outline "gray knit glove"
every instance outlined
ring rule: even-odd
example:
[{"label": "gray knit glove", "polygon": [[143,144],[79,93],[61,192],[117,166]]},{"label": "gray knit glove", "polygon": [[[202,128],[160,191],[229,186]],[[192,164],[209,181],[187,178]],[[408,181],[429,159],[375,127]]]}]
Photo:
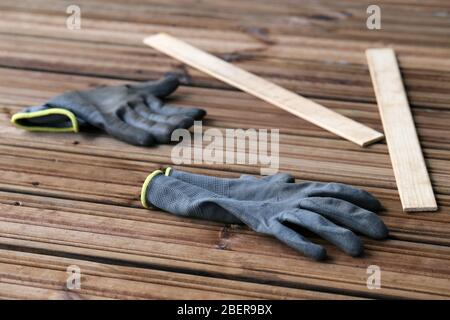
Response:
[{"label": "gray knit glove", "polygon": [[[322,190],[327,196],[286,196],[283,200],[274,195],[270,196],[272,200],[257,201],[247,200],[240,200],[216,193],[170,176],[164,175],[162,171],[158,170],[148,176],[142,188],[141,199],[144,206],[151,205],[177,215],[231,223],[242,222],[257,232],[271,235],[308,256],[318,260],[326,258],[326,251],[322,246],[312,243],[295,230],[296,226],[310,231],[329,241],[348,254],[354,256],[360,255],[363,250],[362,240],[350,230],[354,230],[375,239],[383,239],[387,237],[388,231],[381,219],[374,213],[349,201],[343,199],[346,195],[338,197],[332,195],[337,195],[338,189]],[[366,193],[358,192],[366,199],[357,199],[359,204],[365,204],[370,207],[375,204],[367,204]],[[271,185],[271,183],[256,181],[261,185]],[[351,195],[351,199],[356,200],[357,195]],[[244,187],[241,192],[246,193]]]},{"label": "gray knit glove", "polygon": [[77,132],[81,126],[92,126],[105,131],[112,136],[120,140],[136,145],[150,145],[170,142],[172,132],[178,128],[188,128],[197,120],[202,118],[206,114],[205,110],[194,108],[182,108],[165,104],[160,100],[175,91],[179,84],[178,78],[172,74],[158,81],[150,81],[141,83],[116,86],[102,86],[90,90],[66,92],[51,99],[43,105],[30,107],[13,115],[11,121],[18,127],[31,131],[62,132]]}]

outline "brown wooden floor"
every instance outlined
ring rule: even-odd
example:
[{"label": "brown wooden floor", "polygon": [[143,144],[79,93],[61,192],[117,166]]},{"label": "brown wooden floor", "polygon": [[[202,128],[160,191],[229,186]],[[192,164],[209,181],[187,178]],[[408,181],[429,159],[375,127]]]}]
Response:
[{"label": "brown wooden floor", "polygon": [[[87,0],[67,1],[45,0],[1,0],[0,5],[0,298],[283,298],[450,298],[450,3],[445,0],[414,1],[402,0],[376,1],[382,8],[382,31],[366,30],[366,7],[374,1],[347,0],[297,1],[247,1]],[[361,258],[350,258],[326,243],[330,258],[324,263],[313,262],[269,237],[257,234],[245,228],[179,218],[162,212],[143,209],[139,202],[140,187],[147,174],[158,167],[170,165],[171,146],[140,148],[118,142],[104,135],[84,134],[32,134],[13,128],[9,122],[10,116],[25,106],[38,104],[65,90],[136,80],[155,79],[170,70],[184,72],[188,81],[176,94],[177,103],[205,108],[209,112],[204,127],[233,128],[281,128],[281,171],[293,173],[298,180],[338,181],[366,188],[378,197],[387,209],[380,214],[391,230],[390,240],[381,242],[365,239],[367,253]],[[402,212],[385,143],[379,143],[364,149],[183,65],[143,45],[142,38],[159,31],[168,32],[378,130],[382,130],[364,54],[367,47],[391,46],[396,49],[440,209],[437,213],[406,214]],[[180,169],[232,178],[242,173],[259,174],[256,166],[232,165],[215,166],[197,165]],[[82,29],[77,31],[66,29],[66,6],[77,3],[81,7]],[[82,290],[68,292],[66,267],[77,264],[82,270]],[[377,264],[382,270],[382,289],[368,290],[366,267]]]}]

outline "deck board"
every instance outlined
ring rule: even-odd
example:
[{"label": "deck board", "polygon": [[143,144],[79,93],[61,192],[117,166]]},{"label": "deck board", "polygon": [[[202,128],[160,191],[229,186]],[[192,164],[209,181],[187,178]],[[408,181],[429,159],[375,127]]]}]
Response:
[{"label": "deck board", "polygon": [[[382,30],[373,32],[364,28],[367,3],[354,0],[285,2],[284,6],[272,1],[161,1],[79,0],[82,11],[82,29],[77,31],[65,29],[66,3],[54,0],[22,1],[2,0],[0,7],[0,298],[70,299],[149,298],[245,299],[450,298],[450,53],[450,21],[441,15],[448,11],[447,1],[382,1]],[[148,173],[157,168],[171,164],[171,146],[144,148],[127,145],[100,133],[64,134],[40,134],[24,132],[11,126],[9,116],[26,106],[39,104],[61,91],[156,78],[168,71],[184,72],[187,81],[173,96],[177,104],[201,107],[208,111],[203,128],[280,128],[280,171],[293,173],[297,180],[335,181],[362,187],[376,195],[386,209],[379,214],[391,230],[390,239],[381,243],[364,238],[367,253],[361,258],[351,258],[316,237],[312,238],[325,246],[331,258],[323,263],[314,262],[269,237],[257,234],[246,228],[176,217],[156,210],[144,210],[139,203],[140,186]],[[396,50],[423,151],[439,207],[439,212],[408,214],[402,211],[385,142],[362,148],[165,56],[141,44],[144,37],[157,32],[168,32],[248,70],[380,131],[382,127],[364,55],[365,48],[390,45]],[[177,166],[188,171],[233,178],[243,173],[259,175],[259,167],[244,165],[204,165]],[[79,265],[86,274],[85,287],[78,291],[67,291],[65,269],[72,264]],[[374,264],[380,266],[382,273],[382,289],[368,290],[366,267]]]}]

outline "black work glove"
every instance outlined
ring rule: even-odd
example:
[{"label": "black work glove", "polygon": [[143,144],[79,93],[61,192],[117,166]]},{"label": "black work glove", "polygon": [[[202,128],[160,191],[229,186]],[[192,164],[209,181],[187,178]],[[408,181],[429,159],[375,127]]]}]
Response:
[{"label": "black work glove", "polygon": [[78,132],[80,126],[90,125],[103,130],[115,138],[136,145],[152,145],[158,143],[168,143],[174,130],[178,128],[189,128],[195,120],[203,118],[206,113],[204,110],[196,108],[182,108],[163,104],[160,99],[165,97],[175,91],[179,84],[178,78],[172,74],[158,81],[151,81],[135,84],[99,87],[91,90],[66,92],[53,98],[43,105],[27,108],[22,112],[14,114],[11,120],[16,126],[31,131],[60,132]]}]

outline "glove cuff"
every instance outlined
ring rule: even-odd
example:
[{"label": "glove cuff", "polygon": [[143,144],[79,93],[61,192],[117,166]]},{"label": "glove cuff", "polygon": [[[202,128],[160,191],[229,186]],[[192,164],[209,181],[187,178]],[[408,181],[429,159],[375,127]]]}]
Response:
[{"label": "glove cuff", "polygon": [[[79,130],[78,122],[76,117],[73,113],[66,109],[60,108],[48,108],[50,109],[37,110],[39,111],[21,112],[17,113],[12,116],[11,121],[16,127],[24,129],[29,131],[52,132],[78,132]],[[50,121],[53,116],[62,116],[63,121],[58,121],[58,123],[69,122],[70,126],[61,127],[55,126],[51,126]],[[49,121],[46,124],[46,118]]]},{"label": "glove cuff", "polygon": [[167,167],[165,170],[164,174],[167,176],[170,176],[173,170],[172,167]]},{"label": "glove cuff", "polygon": [[141,195],[140,200],[141,198],[141,204],[142,204],[144,208],[149,208],[149,206],[146,199],[147,190],[150,184],[152,179],[156,176],[163,173],[163,171],[159,170],[159,169],[152,172],[152,173],[148,175],[143,184],[141,190]]}]

